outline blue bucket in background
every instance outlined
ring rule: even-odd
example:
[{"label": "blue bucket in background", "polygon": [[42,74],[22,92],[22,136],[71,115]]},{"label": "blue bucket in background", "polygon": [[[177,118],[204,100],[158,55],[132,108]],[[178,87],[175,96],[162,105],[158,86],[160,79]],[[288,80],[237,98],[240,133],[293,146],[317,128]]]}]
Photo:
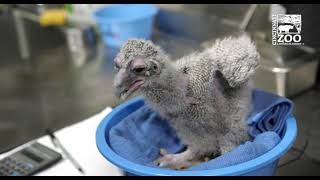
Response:
[{"label": "blue bucket in background", "polygon": [[97,10],[94,14],[95,18],[101,34],[104,44],[107,46],[118,48],[126,41],[130,38],[135,38],[150,39],[152,35],[154,18],[158,11],[158,9],[156,6],[147,4],[123,4],[119,5],[113,5],[104,7]]},{"label": "blue bucket in background", "polygon": [[145,104],[143,97],[137,97],[120,105],[104,118],[97,129],[96,136],[96,141],[98,149],[105,158],[128,174],[130,175],[153,176],[159,175],[168,176],[228,176],[232,175],[243,176],[271,176],[276,174],[276,172],[279,160],[294,144],[297,134],[297,127],[296,120],[292,116],[287,119],[286,124],[286,132],[280,143],[271,150],[260,157],[254,159],[240,164],[219,169],[191,171],[178,171],[158,168],[154,168],[137,164],[126,159],[117,154],[111,147],[109,144],[109,131],[122,120]]}]

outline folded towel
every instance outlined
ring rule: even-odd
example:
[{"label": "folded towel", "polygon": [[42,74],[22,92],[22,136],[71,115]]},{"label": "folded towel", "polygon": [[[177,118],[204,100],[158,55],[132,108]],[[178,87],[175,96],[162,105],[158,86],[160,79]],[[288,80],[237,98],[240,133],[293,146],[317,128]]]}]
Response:
[{"label": "folded towel", "polygon": [[264,132],[270,131],[275,132],[281,137],[283,137],[285,128],[286,121],[292,113],[294,104],[288,99],[259,90],[255,90],[253,94],[252,100],[253,108],[248,118],[248,123],[250,127],[249,133],[253,138],[260,134]]},{"label": "folded towel", "polygon": [[174,131],[165,120],[160,117],[157,113],[150,109],[149,105],[144,105],[123,120],[113,128],[110,131],[109,135],[110,145],[113,150],[122,157],[126,159],[142,165],[154,166],[152,161],[159,157],[160,148],[164,148],[171,153],[175,153],[183,149],[184,145],[181,144]]},{"label": "folded towel", "polygon": [[[170,153],[177,153],[183,151],[185,147],[179,140],[175,132],[164,119],[163,119],[147,105],[144,105],[128,116],[111,129],[109,135],[110,145],[115,152],[127,160],[143,165],[153,167],[157,167],[152,163],[155,159],[159,158],[160,148],[164,148]],[[250,126],[249,134],[254,138],[253,142],[248,142],[236,148],[232,151],[207,162],[192,167],[186,170],[202,170],[215,169],[234,165],[254,159],[269,151],[273,148],[280,142],[280,138],[284,131],[286,118],[292,113],[293,104],[288,100],[256,89],[253,94],[253,109],[248,119],[248,123]]]},{"label": "folded towel", "polygon": [[209,170],[227,167],[230,166],[249,161],[250,160],[254,159],[264,154],[270,150],[278,144],[281,140],[279,136],[279,135],[274,132],[266,132],[261,134],[257,135],[253,142],[249,141],[242,145],[241,145],[232,151],[216,158],[208,162],[197,165],[190,168],[189,170]]}]

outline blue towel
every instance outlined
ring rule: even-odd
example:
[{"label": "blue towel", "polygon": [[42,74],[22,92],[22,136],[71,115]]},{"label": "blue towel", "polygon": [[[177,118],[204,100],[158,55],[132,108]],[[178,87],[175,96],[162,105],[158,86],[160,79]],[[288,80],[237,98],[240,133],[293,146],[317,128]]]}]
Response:
[{"label": "blue towel", "polygon": [[[164,119],[163,119],[146,104],[128,116],[115,126],[111,130],[109,134],[110,145],[115,152],[127,160],[143,165],[153,167],[157,167],[152,163],[155,159],[159,158],[160,148],[164,148],[170,153],[176,153],[181,152],[186,148],[179,140],[175,132]],[[248,123],[250,125],[249,134],[255,139],[251,142],[249,141],[241,145],[230,152],[207,162],[192,167],[186,170],[205,170],[221,168],[234,165],[254,159],[269,151],[279,143],[284,130],[287,117],[291,115],[293,106],[292,102],[284,98],[273,95],[256,89],[253,94],[253,101],[252,99],[253,109],[249,116]]]},{"label": "blue towel", "polygon": [[283,137],[285,128],[286,120],[290,116],[292,115],[293,108],[294,106],[292,102],[288,99],[259,90],[255,90],[252,98],[253,108],[248,118],[248,123],[250,126],[249,133],[253,138],[260,134],[264,132],[270,131],[275,132],[281,137]]}]

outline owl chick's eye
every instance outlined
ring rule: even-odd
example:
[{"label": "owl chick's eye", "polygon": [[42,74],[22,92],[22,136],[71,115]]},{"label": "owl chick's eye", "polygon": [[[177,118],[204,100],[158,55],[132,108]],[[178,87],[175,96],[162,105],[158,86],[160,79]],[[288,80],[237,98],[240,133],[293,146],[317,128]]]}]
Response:
[{"label": "owl chick's eye", "polygon": [[158,69],[157,65],[153,65],[153,68],[154,70]]}]

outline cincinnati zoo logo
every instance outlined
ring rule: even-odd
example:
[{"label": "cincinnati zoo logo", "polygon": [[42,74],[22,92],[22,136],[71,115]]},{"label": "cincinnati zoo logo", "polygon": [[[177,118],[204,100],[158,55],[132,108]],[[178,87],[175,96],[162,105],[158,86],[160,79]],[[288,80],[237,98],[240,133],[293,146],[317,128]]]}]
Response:
[{"label": "cincinnati zoo logo", "polygon": [[272,15],[272,44],[275,45],[303,45],[302,41],[301,32],[301,28],[302,22],[301,15],[286,14],[284,15],[281,14],[277,15]]}]

